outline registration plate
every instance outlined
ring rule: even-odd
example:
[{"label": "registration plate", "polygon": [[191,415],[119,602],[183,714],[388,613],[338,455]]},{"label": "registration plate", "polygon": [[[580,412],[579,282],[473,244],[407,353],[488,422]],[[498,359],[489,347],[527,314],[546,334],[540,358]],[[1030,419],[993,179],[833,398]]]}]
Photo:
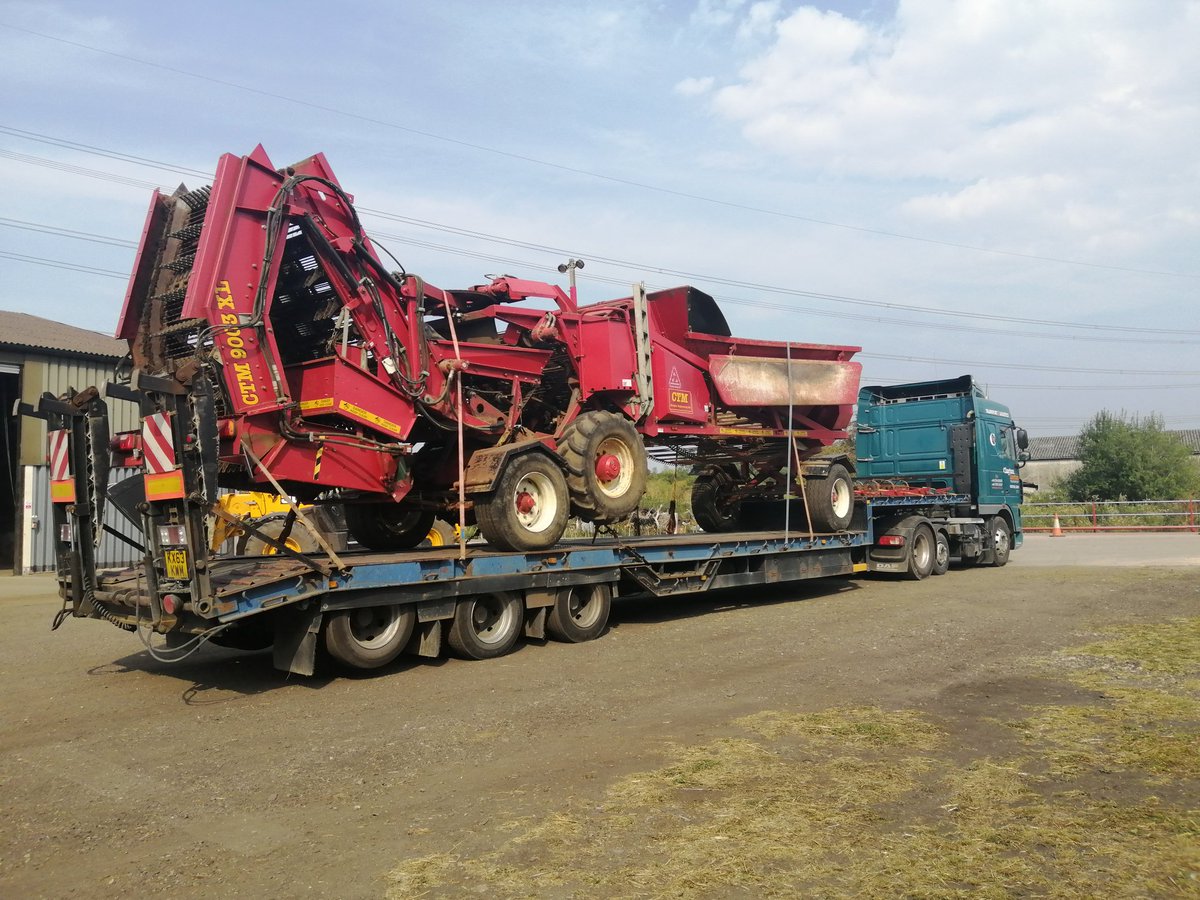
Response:
[{"label": "registration plate", "polygon": [[164,561],[167,578],[179,580],[189,580],[187,553],[186,549],[164,550]]}]

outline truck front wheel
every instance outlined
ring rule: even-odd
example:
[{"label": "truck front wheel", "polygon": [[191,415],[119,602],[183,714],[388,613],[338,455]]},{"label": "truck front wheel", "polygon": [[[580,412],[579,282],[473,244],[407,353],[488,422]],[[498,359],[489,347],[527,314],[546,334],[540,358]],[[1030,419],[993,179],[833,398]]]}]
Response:
[{"label": "truck front wheel", "polygon": [[329,654],[339,662],[356,669],[372,669],[386,665],[399,655],[412,635],[416,620],[415,606],[384,605],[338,611],[330,616],[325,627],[324,642]]},{"label": "truck front wheel", "polygon": [[990,521],[989,529],[992,545],[992,565],[996,567],[1003,567],[1008,561],[1011,553],[1012,541],[1012,532],[1007,520],[1001,516],[994,516]]}]

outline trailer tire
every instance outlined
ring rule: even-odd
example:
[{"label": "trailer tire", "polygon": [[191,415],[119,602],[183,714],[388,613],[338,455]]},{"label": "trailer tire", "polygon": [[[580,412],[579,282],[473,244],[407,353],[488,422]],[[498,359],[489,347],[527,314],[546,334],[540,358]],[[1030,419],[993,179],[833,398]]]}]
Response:
[{"label": "trailer tire", "polygon": [[480,530],[488,542],[498,549],[508,551],[535,551],[549,548],[558,542],[565,531],[569,512],[568,489],[562,471],[556,463],[541,452],[528,452],[511,458],[505,466],[493,491],[476,501],[475,511]]},{"label": "trailer tire", "polygon": [[477,660],[499,657],[511,651],[524,628],[524,604],[520,593],[504,592],[493,592],[461,598],[457,603],[447,640],[452,651],[462,659]]},{"label": "trailer tire", "polygon": [[345,508],[346,525],[351,536],[361,545],[373,550],[403,550],[418,546],[428,535],[435,518],[434,512],[387,501],[366,503],[346,503]]},{"label": "trailer tire", "polygon": [[729,494],[734,484],[734,479],[725,469],[709,469],[697,475],[691,490],[691,501],[692,513],[697,523],[705,532],[716,533],[735,531],[741,527],[741,502],[729,499]]},{"label": "trailer tire", "polygon": [[948,570],[950,561],[950,546],[949,539],[945,532],[936,529],[935,534],[935,551],[934,564],[930,574],[937,576],[945,574]]},{"label": "trailer tire", "polygon": [[816,532],[840,532],[847,529],[853,517],[854,503],[854,491],[852,479],[846,467],[840,464],[830,465],[827,475],[806,479],[806,488],[811,526]]},{"label": "trailer tire", "polygon": [[374,669],[390,663],[402,652],[412,635],[416,621],[415,607],[411,605],[402,606],[393,604],[373,607],[363,607],[338,611],[328,616],[324,634],[325,647],[333,658],[346,666],[357,669]]},{"label": "trailer tire", "polygon": [[590,411],[582,414],[567,427],[557,449],[567,468],[567,481],[573,512],[582,520],[605,524],[624,519],[637,509],[645,492],[648,476],[648,465],[644,445],[633,423],[621,415],[602,411]]},{"label": "trailer tire", "polygon": [[931,574],[935,565],[936,551],[936,541],[933,530],[929,525],[923,523],[915,527],[909,540],[908,565],[908,577],[914,580],[922,580]]},{"label": "trailer tire", "polygon": [[606,628],[611,608],[612,590],[610,585],[603,583],[595,583],[569,587],[560,590],[547,618],[546,630],[554,639],[565,642],[574,643],[592,640],[600,636]]},{"label": "trailer tire", "polygon": [[992,560],[991,565],[995,567],[1001,567],[1007,564],[1011,553],[1012,545],[1012,531],[1006,519],[1001,516],[994,516],[989,521],[989,533],[991,537],[992,549]]}]

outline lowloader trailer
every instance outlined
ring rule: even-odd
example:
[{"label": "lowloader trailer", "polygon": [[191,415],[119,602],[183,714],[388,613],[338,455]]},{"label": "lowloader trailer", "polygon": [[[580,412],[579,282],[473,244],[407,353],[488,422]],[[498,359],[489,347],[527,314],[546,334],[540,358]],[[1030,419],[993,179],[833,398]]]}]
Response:
[{"label": "lowloader trailer", "polygon": [[[448,650],[471,660],[507,654],[522,636],[576,642],[594,639],[605,631],[613,598],[663,597],[872,572],[895,573],[918,579],[945,573],[953,555],[965,566],[1003,566],[1021,541],[1019,469],[1027,440],[1005,408],[988,399],[969,375],[955,380],[863,389],[859,395],[857,481],[833,480],[829,497],[787,498],[787,529],[568,541],[546,549],[506,552],[482,544],[401,551],[342,550],[321,539],[323,553],[301,553],[286,545],[288,529],[310,525],[295,505],[283,533],[256,535],[277,554],[269,556],[223,556],[210,553],[204,518],[223,515],[216,503],[163,525],[146,494],[110,497],[132,518],[140,515],[152,532],[144,537],[142,566],[98,571],[93,551],[102,532],[110,441],[105,404],[94,388],[64,399],[45,396],[37,407],[20,411],[47,419],[59,585],[63,603],[54,627],[68,617],[103,619],[140,635],[158,659],[180,660],[207,642],[251,650],[272,648],[277,668],[311,676],[321,651],[350,669],[378,669],[406,652],[433,658]],[[202,443],[179,434],[177,464],[186,485],[202,477],[195,469],[211,464]],[[846,529],[822,532],[810,527],[803,510],[818,500],[849,520]],[[145,383],[123,390],[132,400],[160,385]]]}]

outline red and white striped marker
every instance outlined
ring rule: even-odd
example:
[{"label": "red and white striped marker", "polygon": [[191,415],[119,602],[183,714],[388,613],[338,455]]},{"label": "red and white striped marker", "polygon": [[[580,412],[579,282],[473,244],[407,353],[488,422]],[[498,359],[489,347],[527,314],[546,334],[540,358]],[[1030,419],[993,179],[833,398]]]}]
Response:
[{"label": "red and white striped marker", "polygon": [[170,418],[164,413],[155,413],[143,419],[142,432],[142,456],[146,474],[144,480],[146,500],[153,501],[183,498],[185,494],[182,470],[177,465]]},{"label": "red and white striped marker", "polygon": [[71,476],[69,452],[69,429],[48,431],[48,458],[50,473],[51,498],[53,503],[74,503],[76,498],[74,480]]}]

